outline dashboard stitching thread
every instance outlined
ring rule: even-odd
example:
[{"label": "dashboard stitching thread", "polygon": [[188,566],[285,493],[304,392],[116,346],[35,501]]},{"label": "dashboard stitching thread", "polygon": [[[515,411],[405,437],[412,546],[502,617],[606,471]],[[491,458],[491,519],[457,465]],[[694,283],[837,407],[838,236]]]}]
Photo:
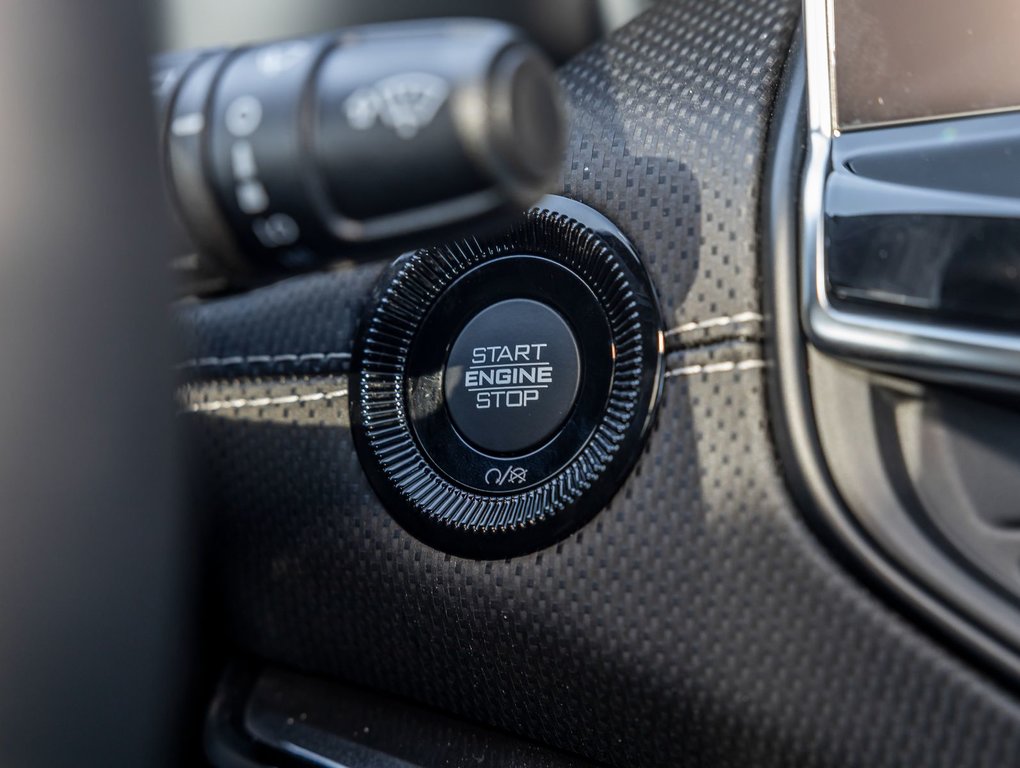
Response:
[{"label": "dashboard stitching thread", "polygon": [[349,390],[344,389],[322,392],[315,392],[302,395],[293,395],[274,397],[246,398],[239,398],[190,404],[181,409],[180,413],[205,413],[228,409],[239,410],[249,408],[258,408],[272,406],[299,404],[336,399],[347,396]]},{"label": "dashboard stitching thread", "polygon": [[[229,409],[238,410],[273,406],[299,404],[343,398],[348,395],[348,389],[309,393],[302,395],[291,395],[274,397],[238,398],[190,404],[181,409],[180,413],[206,413]],[[668,370],[664,374],[665,378],[683,377],[701,374],[754,370],[763,368],[768,364],[762,359],[737,360],[687,366]]]},{"label": "dashboard stitching thread", "polygon": [[[319,362],[351,359],[351,352],[326,352],[324,353],[294,353],[270,355],[263,354],[255,355],[238,355],[218,357],[213,356],[197,358],[184,361],[174,366],[179,370],[210,367],[226,367],[253,364],[270,364],[284,362],[292,363]],[[765,319],[760,313],[748,311],[728,316],[721,316],[700,321],[688,322],[665,331],[664,336],[678,336],[706,329],[747,322],[759,322]]]},{"label": "dashboard stitching thread", "polygon": [[759,322],[765,320],[762,314],[751,311],[747,311],[728,316],[722,316],[694,322],[685,323],[665,332],[665,336],[678,336],[715,327],[721,327],[744,322]]},{"label": "dashboard stitching thread", "polygon": [[720,372],[741,371],[759,369],[766,367],[766,361],[761,359],[749,359],[740,361],[729,361],[687,366],[668,370],[664,374],[666,378],[689,376],[700,374],[708,374]]},{"label": "dashboard stitching thread", "polygon": [[180,370],[192,368],[213,367],[223,367],[250,364],[270,364],[280,362],[299,363],[315,361],[322,362],[337,359],[350,359],[352,353],[346,352],[329,352],[327,353],[297,353],[270,355],[242,355],[219,357],[205,357],[187,360],[177,365],[176,368]]}]

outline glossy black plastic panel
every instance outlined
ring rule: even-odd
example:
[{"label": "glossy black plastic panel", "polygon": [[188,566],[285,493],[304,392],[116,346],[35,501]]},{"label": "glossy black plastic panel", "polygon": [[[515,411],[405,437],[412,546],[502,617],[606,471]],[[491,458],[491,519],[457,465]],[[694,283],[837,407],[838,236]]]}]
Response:
[{"label": "glossy black plastic panel", "polygon": [[1020,113],[963,118],[931,124],[889,127],[830,136],[818,125],[811,129],[801,200],[803,246],[801,308],[804,329],[815,347],[872,369],[920,380],[1006,392],[1020,388],[1020,335],[1015,332],[1018,259],[1015,242],[1020,199]]},{"label": "glossy black plastic panel", "polygon": [[864,303],[890,310],[907,310],[922,318],[982,327],[1011,329],[1020,318],[1020,220],[1010,215],[1020,215],[1020,114],[956,121],[952,123],[877,130],[835,137],[832,147],[832,170],[825,187],[826,269],[831,300]]},{"label": "glossy black plastic panel", "polygon": [[1020,220],[987,217],[902,214],[850,217],[829,217],[826,222],[829,244],[827,255],[829,285],[833,299],[899,308],[924,317],[988,327],[1015,329],[1020,317]]}]

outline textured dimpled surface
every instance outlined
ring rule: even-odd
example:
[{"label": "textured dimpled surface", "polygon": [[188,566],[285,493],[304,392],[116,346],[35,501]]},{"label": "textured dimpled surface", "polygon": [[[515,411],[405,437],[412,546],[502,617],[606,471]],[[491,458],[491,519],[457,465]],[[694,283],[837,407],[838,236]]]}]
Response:
[{"label": "textured dimpled surface", "polygon": [[[565,193],[607,214],[633,239],[649,267],[667,317],[671,372],[656,427],[634,473],[608,508],[579,532],[548,551],[506,561],[478,562],[442,555],[411,538],[382,510],[362,474],[350,438],[342,369],[310,371],[285,361],[264,368],[205,366],[182,391],[192,449],[212,488],[209,503],[218,594],[235,641],[257,656],[384,689],[618,766],[1015,766],[1020,754],[1020,709],[854,582],[805,531],[783,483],[768,431],[762,357],[756,224],[763,146],[774,93],[797,17],[793,2],[693,0],[660,5],[563,70],[573,123],[563,180]],[[182,313],[189,355],[215,357],[344,352],[371,273],[362,268],[297,281]]]}]

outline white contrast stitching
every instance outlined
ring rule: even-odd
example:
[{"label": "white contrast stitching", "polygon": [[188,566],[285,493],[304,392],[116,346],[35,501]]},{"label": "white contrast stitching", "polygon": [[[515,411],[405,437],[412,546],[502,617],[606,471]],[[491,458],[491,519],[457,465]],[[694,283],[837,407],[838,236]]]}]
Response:
[{"label": "white contrast stitching", "polygon": [[762,368],[766,366],[766,361],[758,359],[750,359],[736,362],[732,361],[688,366],[665,371],[665,378],[732,371],[742,371]]},{"label": "white contrast stitching", "polygon": [[697,322],[689,322],[676,327],[665,332],[666,336],[682,335],[696,331],[715,327],[719,327],[743,322],[764,321],[764,316],[758,313],[749,311],[736,314],[729,316],[723,316],[709,319]]},{"label": "white contrast stitching", "polygon": [[[329,353],[296,353],[272,355],[254,355],[215,357],[206,357],[191,359],[178,364],[175,368],[182,369],[202,367],[227,366],[250,364],[270,364],[280,362],[294,362],[298,363],[311,361],[326,362],[331,360],[350,359],[352,353],[342,352],[331,352]],[[683,335],[695,331],[745,322],[763,321],[764,317],[759,313],[749,311],[727,316],[722,316],[695,322],[689,322],[666,331],[665,336]]]},{"label": "white contrast stitching", "polygon": [[253,364],[270,364],[280,362],[293,362],[298,363],[310,361],[325,362],[336,359],[350,359],[351,353],[332,352],[330,353],[315,353],[293,354],[236,356],[224,357],[206,357],[188,360],[177,365],[176,369]]},{"label": "white contrast stitching", "polygon": [[240,409],[304,403],[329,400],[343,397],[348,394],[348,389],[323,392],[318,392],[301,395],[253,398],[241,398],[190,404],[181,411],[190,413],[211,412],[227,409]]}]

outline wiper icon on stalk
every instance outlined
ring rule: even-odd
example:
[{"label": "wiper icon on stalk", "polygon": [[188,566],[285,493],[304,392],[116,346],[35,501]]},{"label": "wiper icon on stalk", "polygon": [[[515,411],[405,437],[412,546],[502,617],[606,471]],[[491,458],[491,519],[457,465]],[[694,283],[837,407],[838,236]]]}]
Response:
[{"label": "wiper icon on stalk", "polygon": [[391,128],[403,139],[411,139],[433,120],[449,94],[449,87],[446,81],[439,77],[428,73],[407,73],[387,77],[371,85],[354,91],[344,102],[344,108],[349,123],[355,130],[368,130],[378,121]]}]

